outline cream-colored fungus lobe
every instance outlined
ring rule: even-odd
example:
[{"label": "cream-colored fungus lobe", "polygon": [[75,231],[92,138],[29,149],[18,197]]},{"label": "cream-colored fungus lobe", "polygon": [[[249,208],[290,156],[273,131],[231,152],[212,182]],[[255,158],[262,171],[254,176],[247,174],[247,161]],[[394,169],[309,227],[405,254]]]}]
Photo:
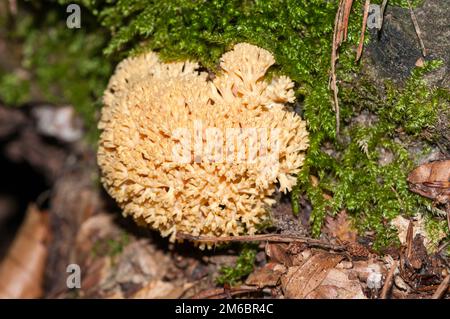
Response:
[{"label": "cream-colored fungus lobe", "polygon": [[[308,146],[306,123],[285,104],[294,102],[293,82],[286,76],[276,77],[269,82],[263,79],[269,67],[275,63],[273,56],[266,50],[246,43],[240,43],[221,57],[221,71],[211,80],[206,72],[198,72],[198,64],[190,62],[164,63],[160,62],[156,53],[150,52],[140,56],[126,59],[118,65],[104,94],[104,105],[99,126],[102,131],[98,152],[98,161],[102,174],[102,184],[123,210],[124,215],[131,215],[137,222],[158,230],[164,236],[170,236],[174,241],[177,232],[195,235],[223,236],[255,233],[259,224],[269,218],[271,205],[275,202],[272,197],[277,188],[284,192],[291,189],[304,160],[304,153]],[[248,159],[251,147],[247,143],[247,128],[255,128],[268,134],[258,134],[258,143],[268,145],[266,152],[260,152],[252,160],[226,160],[226,155],[238,153],[238,147],[244,147],[244,152]],[[224,153],[223,160],[215,162],[207,160],[208,143],[205,132],[207,128],[214,128],[223,133],[222,143],[219,148]],[[185,142],[175,132],[181,128],[186,129],[190,134],[192,157],[187,163],[175,160],[173,150],[182,147]],[[233,128],[238,130],[245,143],[226,144],[226,131]],[[204,154],[200,161],[194,156],[199,144]],[[201,123],[201,136],[195,140],[197,123]],[[277,132],[277,154],[271,137]]]}]

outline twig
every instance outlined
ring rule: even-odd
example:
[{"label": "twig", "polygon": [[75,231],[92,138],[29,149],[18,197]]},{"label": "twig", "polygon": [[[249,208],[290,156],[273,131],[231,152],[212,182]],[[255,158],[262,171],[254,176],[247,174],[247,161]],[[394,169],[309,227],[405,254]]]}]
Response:
[{"label": "twig", "polygon": [[222,237],[206,236],[195,236],[187,234],[181,233],[177,233],[177,239],[196,241],[196,242],[205,243],[232,242],[240,242],[263,241],[274,242],[287,243],[298,242],[303,243],[309,246],[314,247],[329,249],[339,251],[345,250],[345,247],[340,245],[334,245],[330,243],[315,239],[302,236],[271,234],[252,235],[244,236],[226,236]]},{"label": "twig", "polygon": [[401,197],[393,186],[390,187],[392,191],[393,191],[396,196],[396,197],[400,204],[403,209],[405,209],[405,205]]},{"label": "twig", "polygon": [[439,299],[443,297],[445,295],[448,290],[449,285],[450,281],[450,275],[447,275],[446,277],[439,286],[434,294],[433,293],[432,299]]},{"label": "twig", "polygon": [[422,54],[425,58],[427,54],[426,52],[426,49],[423,42],[421,35],[421,31],[416,17],[409,0],[407,0],[409,8],[410,14],[414,27],[417,37],[418,37],[421,48]]},{"label": "twig", "polygon": [[397,261],[394,261],[389,272],[387,276],[381,292],[380,298],[383,299],[387,299],[387,297],[392,287],[394,279],[394,275],[397,268]]},{"label": "twig", "polygon": [[348,27],[348,23],[352,5],[354,0],[340,0],[336,14],[334,24],[333,38],[332,42],[331,63],[331,68],[329,84],[330,89],[333,91],[333,97],[334,107],[336,122],[336,136],[338,136],[340,131],[340,111],[338,99],[338,91],[336,71],[336,63],[339,58],[339,54],[338,50],[343,41],[347,39]]},{"label": "twig", "polygon": [[450,203],[447,203],[446,205],[447,221],[449,232],[450,230]]},{"label": "twig", "polygon": [[415,291],[420,292],[427,292],[434,291],[440,286],[438,285],[429,285],[431,286],[418,287],[414,289]]},{"label": "twig", "polygon": [[348,27],[348,23],[352,5],[353,1],[354,0],[346,0],[346,2],[344,8],[344,13],[342,23],[342,25],[344,33],[343,40],[346,41],[347,39]]},{"label": "twig", "polygon": [[412,220],[410,220],[407,231],[406,242],[407,247],[406,252],[406,257],[409,262],[410,259],[412,254],[413,238],[414,230],[414,226]]},{"label": "twig", "polygon": [[356,61],[360,61],[359,60],[361,57],[364,45],[364,40],[366,28],[367,20],[369,11],[370,1],[371,0],[366,0],[365,3],[364,10],[363,19],[360,37],[359,43],[356,55]]},{"label": "twig", "polygon": [[336,62],[338,58],[338,51],[337,53],[338,43],[337,37],[338,31],[338,26],[340,18],[341,12],[341,7],[344,0],[341,0],[339,4],[338,10],[336,14],[334,25],[333,37],[332,44],[331,61],[331,65],[330,84],[329,83],[330,88],[333,92],[334,105],[334,109],[336,116],[336,133],[338,136],[339,128],[339,107],[337,94],[336,73],[335,66],[336,68]]},{"label": "twig", "polygon": [[[340,125],[340,112],[338,98],[338,92],[336,70],[336,65],[338,58],[338,50],[343,38],[342,33],[342,25],[343,13],[346,4],[346,0],[340,0],[334,23],[334,27],[332,44],[331,61],[330,83],[329,84],[330,88],[333,92],[334,109],[335,113],[336,123],[336,135],[339,135]],[[346,33],[346,28],[344,28],[344,33]]]},{"label": "twig", "polygon": [[380,14],[381,22],[379,31],[380,29],[381,31],[384,21],[384,14],[386,6],[387,6],[388,0],[383,0],[380,10]]},{"label": "twig", "polygon": [[448,242],[444,242],[441,246],[440,245],[436,252],[438,254],[445,248],[450,244],[450,241],[446,241]]}]

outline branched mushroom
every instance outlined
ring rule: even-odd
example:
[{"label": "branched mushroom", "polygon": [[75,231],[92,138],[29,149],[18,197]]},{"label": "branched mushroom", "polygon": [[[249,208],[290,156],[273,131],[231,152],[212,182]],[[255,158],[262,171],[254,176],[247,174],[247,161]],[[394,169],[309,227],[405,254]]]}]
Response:
[{"label": "branched mushroom", "polygon": [[269,218],[270,206],[275,202],[272,197],[277,187],[285,193],[296,184],[296,175],[302,166],[308,143],[306,124],[286,103],[292,103],[295,99],[292,80],[284,76],[274,78],[269,82],[263,79],[268,69],[276,61],[268,51],[242,42],[221,57],[220,70],[212,81],[205,72],[198,72],[198,64],[190,62],[162,63],[154,52],[124,60],[118,66],[104,94],[104,105],[99,126],[102,131],[98,153],[98,162],[102,172],[103,185],[123,210],[124,215],[130,215],[140,224],[148,225],[174,241],[178,232],[194,235],[225,236],[256,233],[258,225]]}]

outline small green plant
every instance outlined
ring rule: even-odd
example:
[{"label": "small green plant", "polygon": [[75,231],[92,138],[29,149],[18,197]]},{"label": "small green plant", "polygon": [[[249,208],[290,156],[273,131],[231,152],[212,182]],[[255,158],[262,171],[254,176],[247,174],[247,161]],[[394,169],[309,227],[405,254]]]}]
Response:
[{"label": "small green plant", "polygon": [[233,267],[227,266],[220,269],[221,274],[216,280],[217,283],[222,285],[226,284],[230,285],[234,285],[244,277],[248,275],[253,271],[257,250],[255,245],[247,244],[243,246],[235,265]]},{"label": "small green plant", "polygon": [[102,239],[96,242],[95,243],[92,249],[93,256],[108,256],[112,258],[119,255],[123,250],[123,248],[131,241],[127,233],[123,232],[116,238]]}]

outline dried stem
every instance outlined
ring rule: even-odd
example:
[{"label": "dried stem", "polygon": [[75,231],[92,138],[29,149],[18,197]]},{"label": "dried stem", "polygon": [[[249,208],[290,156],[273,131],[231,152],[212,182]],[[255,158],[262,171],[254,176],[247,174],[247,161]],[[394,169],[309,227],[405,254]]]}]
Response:
[{"label": "dried stem", "polygon": [[352,5],[354,0],[340,0],[334,23],[333,39],[332,43],[331,62],[331,67],[329,85],[330,88],[333,92],[333,96],[334,108],[336,120],[336,134],[338,137],[340,130],[340,111],[338,99],[338,91],[336,71],[336,64],[339,57],[339,53],[338,51],[343,41],[347,39],[348,27],[348,23]]},{"label": "dried stem", "polygon": [[348,27],[348,23],[352,5],[353,1],[354,0],[346,0],[344,9],[342,10],[344,11],[343,16],[342,26],[344,33],[343,40],[346,41],[347,39]]},{"label": "dried stem", "polygon": [[450,230],[450,203],[447,203],[446,205],[447,221],[449,232]]},{"label": "dried stem", "polygon": [[177,239],[185,240],[189,240],[202,243],[214,243],[237,242],[266,241],[271,242],[276,242],[287,243],[298,242],[303,243],[309,246],[340,251],[345,250],[345,247],[340,245],[335,245],[330,243],[315,239],[301,236],[270,234],[253,235],[243,236],[226,236],[222,237],[204,236],[195,236],[187,234],[179,233],[177,235]]},{"label": "dried stem", "polygon": [[370,0],[366,0],[364,8],[363,20],[362,25],[359,43],[356,55],[356,61],[360,61],[359,60],[361,57],[364,45],[364,40],[367,22],[368,14],[369,12]]},{"label": "dried stem", "polygon": [[338,58],[338,49],[341,43],[340,39],[341,35],[341,26],[340,28],[341,23],[343,8],[345,4],[344,0],[340,0],[334,23],[334,27],[332,44],[331,61],[330,84],[329,83],[330,88],[333,92],[334,109],[336,118],[336,135],[339,135],[340,123],[340,114],[338,98],[338,92],[336,72],[336,65]]},{"label": "dried stem", "polygon": [[412,8],[411,4],[409,0],[407,0],[411,17],[414,27],[417,37],[418,37],[422,53],[423,56],[426,57],[427,53],[426,54],[426,49],[423,42],[421,35],[421,31],[415,14]]},{"label": "dried stem", "polygon": [[397,268],[397,261],[394,261],[389,272],[387,276],[381,292],[380,298],[383,299],[387,299],[387,297],[392,287],[394,279],[394,275]]},{"label": "dried stem", "polygon": [[383,0],[380,10],[380,16],[381,20],[380,29],[381,31],[384,21],[384,14],[386,6],[387,6],[388,0]]},{"label": "dried stem", "polygon": [[446,277],[439,286],[434,294],[433,293],[432,299],[439,299],[441,298],[447,293],[450,281],[450,275],[447,275]]},{"label": "dried stem", "polygon": [[412,254],[413,242],[414,226],[412,220],[410,220],[407,231],[406,242],[407,247],[406,252],[406,257],[409,261],[411,258]]}]

